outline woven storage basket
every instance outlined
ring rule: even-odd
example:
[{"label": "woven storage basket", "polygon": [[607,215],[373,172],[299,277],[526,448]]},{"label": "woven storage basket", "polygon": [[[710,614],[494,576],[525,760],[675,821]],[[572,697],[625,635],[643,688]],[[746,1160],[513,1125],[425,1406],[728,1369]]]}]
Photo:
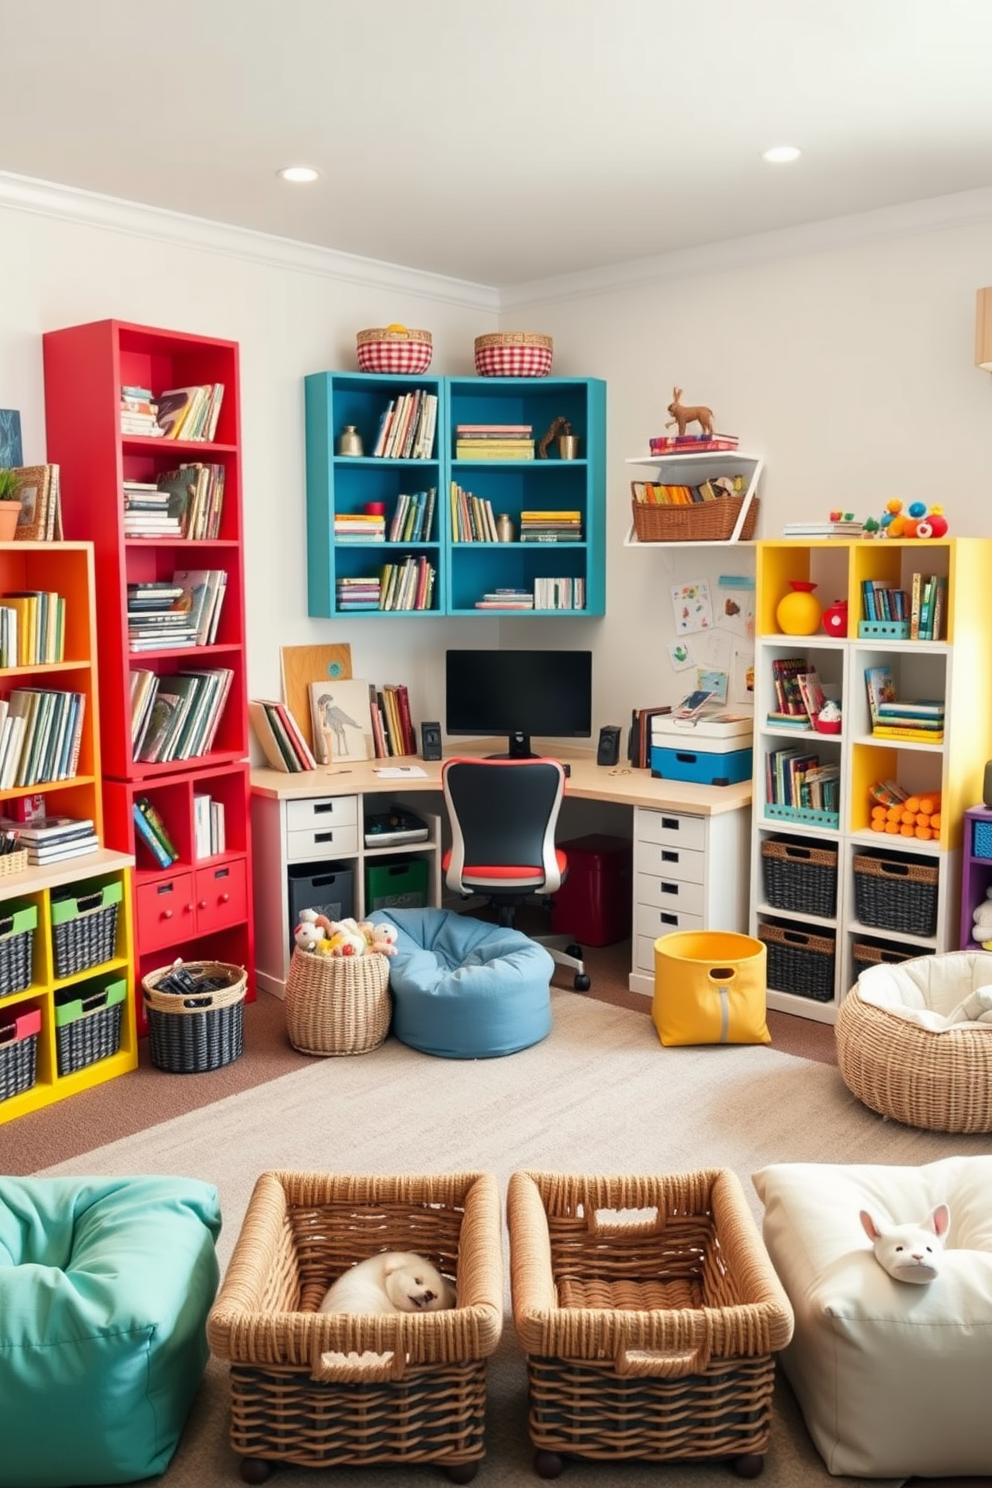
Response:
[{"label": "woven storage basket", "polygon": [[769,988],[823,1002],[833,1000],[836,944],[833,937],[814,935],[795,928],[761,923],[756,933],[767,945],[767,979]]},{"label": "woven storage basket", "polygon": [[855,976],[859,976],[864,971],[881,964],[898,964],[917,955],[918,951],[905,951],[864,941],[855,942],[852,949]]},{"label": "woven storage basket", "polygon": [[[498,1347],[503,1321],[502,1221],[497,1181],[492,1174],[365,1176],[266,1171],[257,1180],[235,1248],[206,1328],[212,1353],[231,1362],[231,1446],[240,1456],[308,1467],[439,1463],[465,1482],[484,1453],[486,1359]],[[444,1311],[363,1316],[317,1312],[326,1287],[354,1262],[386,1249],[417,1251],[457,1283],[457,1307]]]},{"label": "woven storage basket", "polygon": [[228,986],[193,996],[158,991],[158,984],[175,971],[171,965],[148,974],[142,980],[145,1009],[148,1021],[151,1060],[156,1067],[174,1073],[193,1073],[206,1072],[233,1062],[243,1053],[243,1008],[247,978],[244,968],[224,963],[207,961],[187,964],[185,968],[195,980],[225,976]]},{"label": "woven storage basket", "polygon": [[388,988],[388,959],[379,953],[345,958],[293,950],[285,992],[286,1031],[293,1046],[303,1052],[321,1055],[347,1055],[367,1052],[381,1045],[390,1029],[391,1007]]},{"label": "woven storage basket", "polygon": [[51,907],[52,934],[56,976],[60,978],[71,976],[112,959],[116,956],[118,914],[123,895],[123,886],[119,879],[99,888],[79,894],[61,893],[52,896]]},{"label": "woven storage basket", "polygon": [[0,998],[25,989],[30,986],[32,978],[33,950],[34,935],[38,919],[37,904],[7,906],[9,912],[0,918]]},{"label": "woven storage basket", "polygon": [[20,872],[28,866],[28,854],[26,849],[19,849],[0,855],[0,877],[9,876]]},{"label": "woven storage basket", "polygon": [[0,1102],[31,1089],[35,1085],[37,1064],[37,1048],[41,1022],[40,1010],[36,1008],[22,1009],[0,1019]]},{"label": "woven storage basket", "polygon": [[80,997],[78,987],[57,995],[55,1009],[57,1064],[59,1077],[64,1076],[117,1052],[120,1046],[122,1021],[127,985],[125,980],[117,979]]},{"label": "woven storage basket", "polygon": [[793,1325],[792,1309],[772,1267],[736,1174],[725,1169],[667,1176],[605,1178],[518,1171],[509,1180],[507,1202],[514,1325],[527,1356],[530,1395],[529,1428],[539,1473],[554,1477],[559,1452],[600,1460],[639,1459],[731,1458],[759,1470],[769,1440],[776,1352],[790,1341]]},{"label": "woven storage basket", "polygon": [[772,837],[762,840],[761,851],[766,901],[776,908],[809,913],[828,918],[835,914],[837,881],[837,848],[814,848],[793,839]]},{"label": "woven storage basket", "polygon": [[936,930],[939,867],[908,858],[895,858],[867,851],[853,858],[856,917],[864,925],[926,937],[932,936]]},{"label": "woven storage basket", "polygon": [[[721,497],[691,505],[668,505],[632,501],[633,523],[638,542],[713,541],[722,541],[730,539],[746,495]],[[752,497],[740,534],[740,540],[750,540],[755,533],[760,498]]]},{"label": "woven storage basket", "polygon": [[[959,1134],[992,1133],[992,1026],[957,1024],[941,1030],[927,1029],[896,1011],[865,1000],[857,983],[842,1001],[834,1030],[839,1069],[846,1086],[864,1105],[884,1116],[917,1128]],[[877,972],[869,970],[864,978],[872,978]]]},{"label": "woven storage basket", "polygon": [[550,372],[553,360],[553,337],[544,334],[527,332],[502,332],[483,335],[475,338],[474,349],[476,373],[481,376],[534,377],[545,376]]},{"label": "woven storage basket", "polygon": [[397,326],[361,330],[356,336],[358,367],[363,372],[397,374],[417,374],[425,372],[430,365],[432,357],[432,335],[428,331]]}]

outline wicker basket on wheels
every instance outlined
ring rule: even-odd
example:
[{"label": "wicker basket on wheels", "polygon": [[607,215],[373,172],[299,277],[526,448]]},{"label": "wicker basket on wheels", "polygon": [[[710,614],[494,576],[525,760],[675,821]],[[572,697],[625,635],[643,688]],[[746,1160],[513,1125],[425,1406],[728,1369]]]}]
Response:
[{"label": "wicker basket on wheels", "polygon": [[222,979],[225,985],[189,995],[159,989],[159,985],[175,973],[175,966],[163,967],[142,978],[145,1008],[148,1021],[151,1062],[158,1068],[174,1073],[192,1073],[207,1072],[233,1062],[243,1053],[243,1008],[247,982],[246,969],[225,963],[207,961],[184,964],[193,981],[206,982]]},{"label": "wicker basket on wheels", "polygon": [[530,1405],[528,1425],[539,1475],[554,1478],[561,1470],[563,1454],[599,1461],[634,1459],[657,1461],[724,1458],[733,1462],[741,1476],[758,1476],[770,1436],[776,1352],[790,1342],[793,1310],[773,1268],[734,1172],[717,1169],[669,1176],[612,1177],[515,1171],[509,1179],[507,1202],[514,1323],[527,1357]]},{"label": "wicker basket on wheels", "polygon": [[[375,1176],[265,1171],[257,1179],[227,1272],[207,1322],[208,1341],[216,1358],[231,1361],[230,1445],[241,1458],[244,1481],[262,1483],[273,1465],[319,1468],[437,1464],[456,1482],[470,1482],[485,1452],[486,1364],[499,1342],[504,1318],[500,1199],[495,1175],[484,1173]],[[448,1310],[376,1316],[318,1312],[325,1289],[353,1263],[384,1250],[415,1250],[457,1284],[457,1306]]]},{"label": "wicker basket on wheels", "polygon": [[368,1052],[381,1045],[390,1030],[391,1008],[388,987],[389,975],[387,958],[379,953],[352,957],[328,956],[296,949],[293,953],[286,985],[285,1004],[287,1031],[291,1044],[301,1052],[318,1055],[344,1055]]}]

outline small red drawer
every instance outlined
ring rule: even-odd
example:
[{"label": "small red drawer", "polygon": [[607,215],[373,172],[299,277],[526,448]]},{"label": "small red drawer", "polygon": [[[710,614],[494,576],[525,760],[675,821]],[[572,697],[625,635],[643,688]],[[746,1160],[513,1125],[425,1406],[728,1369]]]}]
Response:
[{"label": "small red drawer", "polygon": [[248,912],[247,871],[246,859],[230,859],[195,872],[196,933],[203,933],[245,921]]},{"label": "small red drawer", "polygon": [[169,878],[138,886],[135,893],[136,907],[137,939],[142,953],[175,943],[185,935],[192,934],[194,898],[193,874],[187,871]]}]

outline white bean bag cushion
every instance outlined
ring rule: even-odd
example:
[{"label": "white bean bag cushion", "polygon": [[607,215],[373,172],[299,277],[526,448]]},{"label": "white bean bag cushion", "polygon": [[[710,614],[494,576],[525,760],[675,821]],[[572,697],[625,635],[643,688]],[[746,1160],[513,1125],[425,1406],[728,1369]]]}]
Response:
[{"label": "white bean bag cushion", "polygon": [[[831,1474],[876,1477],[986,1475],[992,1472],[992,1412],[989,1383],[992,1366],[992,1156],[952,1157],[920,1167],[775,1164],[758,1171],[752,1178],[764,1206],[763,1239],[795,1312],[795,1335],[780,1357],[816,1446]],[[939,1276],[924,1286],[895,1281],[879,1264],[858,1219],[861,1207],[897,1223],[922,1220],[942,1201],[950,1205],[951,1223]]]}]

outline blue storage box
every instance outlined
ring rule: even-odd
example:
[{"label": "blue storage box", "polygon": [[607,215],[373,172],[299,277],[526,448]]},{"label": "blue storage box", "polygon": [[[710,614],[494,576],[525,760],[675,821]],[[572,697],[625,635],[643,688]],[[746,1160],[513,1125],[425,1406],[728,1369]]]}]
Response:
[{"label": "blue storage box", "polygon": [[715,785],[724,785],[751,780],[753,749],[725,750],[692,750],[671,748],[652,745],[650,759],[652,776],[681,781]]}]

